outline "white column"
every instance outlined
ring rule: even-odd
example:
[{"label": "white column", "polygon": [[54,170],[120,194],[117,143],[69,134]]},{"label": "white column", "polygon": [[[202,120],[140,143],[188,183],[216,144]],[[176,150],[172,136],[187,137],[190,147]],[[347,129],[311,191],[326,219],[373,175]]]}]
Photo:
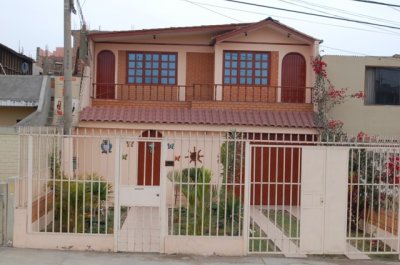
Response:
[{"label": "white column", "polygon": [[31,233],[32,229],[32,196],[33,166],[33,136],[28,136],[28,159],[27,180],[27,212],[28,210],[27,217],[27,229],[28,233]]},{"label": "white column", "polygon": [[324,207],[325,185],[324,181],[325,177],[326,159],[326,147],[302,147],[301,184],[301,203],[300,242],[300,249],[303,254],[323,254],[324,223]]},{"label": "white column", "polygon": [[325,211],[324,254],[341,254],[345,253],[346,247],[346,228],[347,214],[348,170],[349,148],[345,147],[327,147],[326,174],[326,183],[325,206]]},{"label": "white column", "polygon": [[250,199],[251,187],[250,189],[251,181],[251,149],[250,142],[246,142],[245,145],[245,176],[244,174],[245,182],[244,192],[243,223],[243,238],[244,242],[243,255],[245,255],[248,253],[249,245],[249,235],[248,231],[249,231],[250,209]]},{"label": "white column", "polygon": [[165,238],[167,234],[168,228],[168,223],[166,202],[167,184],[166,179],[167,181],[167,174],[165,166],[166,155],[167,145],[167,141],[163,139],[161,146],[161,157],[160,162],[161,160],[160,175],[160,206],[159,210],[160,216],[160,253],[165,253]]},{"label": "white column", "polygon": [[114,225],[113,229],[114,233],[114,252],[118,252],[118,236],[120,228],[120,210],[119,197],[120,175],[120,163],[121,159],[120,144],[120,138],[116,138],[115,145],[115,162],[114,183]]}]

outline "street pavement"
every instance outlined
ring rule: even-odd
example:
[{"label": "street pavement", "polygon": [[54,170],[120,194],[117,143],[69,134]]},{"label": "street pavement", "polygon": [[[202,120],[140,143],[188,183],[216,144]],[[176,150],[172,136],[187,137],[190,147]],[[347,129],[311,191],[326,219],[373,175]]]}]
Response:
[{"label": "street pavement", "polygon": [[97,265],[170,265],[174,264],[181,265],[228,265],[243,264],[266,265],[389,265],[400,264],[396,259],[372,260],[349,260],[342,256],[313,256],[303,259],[286,258],[279,256],[265,256],[231,257],[207,256],[175,255],[151,254],[123,253],[114,253],[92,252],[88,251],[84,252],[63,250],[44,250],[28,249],[6,248],[0,248],[0,265]]}]

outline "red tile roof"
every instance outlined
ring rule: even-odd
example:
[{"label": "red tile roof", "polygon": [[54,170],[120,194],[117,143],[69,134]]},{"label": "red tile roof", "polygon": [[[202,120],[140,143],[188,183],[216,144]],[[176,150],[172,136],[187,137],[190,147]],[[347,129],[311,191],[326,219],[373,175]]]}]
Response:
[{"label": "red tile roof", "polygon": [[316,41],[317,39],[281,23],[269,17],[258,22],[250,23],[239,23],[231,24],[211,25],[193,26],[179,27],[159,28],[147,29],[134,30],[120,31],[92,31],[89,35],[90,38],[95,41],[99,41],[112,40],[113,38],[151,35],[164,34],[175,34],[201,32],[207,32],[209,31],[221,34],[215,37],[217,42],[219,42],[246,31],[250,31],[266,25],[273,25],[289,33],[300,36],[310,41]]},{"label": "red tile roof", "polygon": [[143,109],[137,108],[100,106],[102,107],[88,107],[83,110],[80,115],[80,121],[93,122],[114,122],[137,123],[164,124],[213,125],[257,126],[278,127],[301,128],[315,128],[314,119],[314,113],[310,112],[278,111],[233,110],[221,109],[185,109],[149,108]]},{"label": "red tile roof", "polygon": [[260,22],[250,24],[222,34],[216,37],[216,42],[221,42],[225,40],[238,35],[245,32],[249,32],[256,29],[270,25],[274,26],[288,32],[289,33],[299,36],[311,42],[313,42],[319,40],[288,26],[285,25],[276,20],[275,20],[270,17],[266,18],[268,19],[261,20]]}]

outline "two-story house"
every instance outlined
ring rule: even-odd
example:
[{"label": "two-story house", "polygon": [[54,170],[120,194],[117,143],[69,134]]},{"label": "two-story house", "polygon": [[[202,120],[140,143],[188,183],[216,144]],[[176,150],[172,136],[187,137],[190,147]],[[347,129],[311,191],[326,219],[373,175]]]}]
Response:
[{"label": "two-story house", "polygon": [[91,104],[81,114],[79,127],[92,128],[115,128],[149,130],[225,130],[232,129],[265,132],[296,133],[313,133],[313,111],[311,101],[313,78],[310,61],[318,52],[318,40],[270,18],[255,23],[250,23],[124,31],[90,33],[90,47],[93,69],[92,73],[93,87]]},{"label": "two-story house", "polygon": [[[178,163],[186,159],[185,167],[191,165],[191,153],[205,149],[204,144],[195,143],[204,138],[204,134],[210,135],[231,131],[244,132],[248,139],[279,140],[293,140],[308,139],[317,133],[314,123],[314,116],[312,100],[312,88],[314,81],[314,74],[311,67],[311,60],[318,54],[319,40],[280,23],[272,18],[268,18],[259,22],[250,23],[106,32],[98,32],[90,34],[89,49],[91,53],[93,86],[91,104],[80,113],[79,131],[94,131],[98,134],[111,132],[138,137],[155,137],[159,138],[184,137],[191,137],[192,144],[170,150],[166,153],[166,160]],[[134,155],[128,157],[138,156],[137,167],[131,172],[138,172],[138,178],[134,184],[159,184],[161,151],[158,143],[147,142],[145,148],[143,143],[135,147]],[[215,144],[215,149],[209,158],[214,164],[219,161],[220,145]],[[256,197],[255,203],[266,202],[266,197],[262,198]],[[296,162],[301,154],[297,153],[291,159]],[[107,139],[103,139],[97,145],[109,143]],[[107,169],[103,168],[102,175],[107,175]],[[287,163],[287,172],[291,171],[289,163]],[[299,168],[296,167],[294,175],[297,176]],[[214,175],[219,175],[217,165]],[[298,200],[284,203],[295,204]],[[259,157],[261,161],[261,154],[252,154]]]},{"label": "two-story house", "polygon": [[[274,207],[273,213],[288,206],[299,219],[302,152],[297,143],[311,141],[316,133],[312,100],[312,86],[315,81],[310,62],[318,52],[318,40],[269,18],[259,22],[251,23],[92,33],[89,36],[92,87],[90,104],[81,111],[79,124],[73,136],[46,141],[43,148],[48,150],[41,162],[52,158],[47,182],[42,191],[33,190],[32,211],[27,209],[29,225],[33,231],[62,232],[75,232],[64,244],[84,246],[90,245],[96,249],[113,249],[117,251],[144,251],[174,253],[218,253],[226,255],[238,255],[261,251],[252,244],[253,250],[246,247],[247,230],[256,230],[261,224],[250,223],[249,212],[244,213],[244,206],[262,219],[262,207]],[[74,187],[83,184],[82,189],[97,190],[84,197],[81,203],[77,192],[68,203],[46,191],[47,187],[57,196],[57,178],[62,177]],[[291,240],[273,225],[275,233],[270,235],[277,248],[263,248],[263,251],[299,252],[299,232]],[[250,235],[249,242],[270,242],[259,233]],[[25,246],[24,235],[17,232],[15,242],[16,246]],[[68,208],[62,214],[61,205],[84,207],[76,212]],[[53,247],[59,243],[43,240],[43,247]],[[75,215],[65,223],[66,214]],[[285,244],[279,243],[282,236],[286,237]],[[47,204],[54,208],[46,211]],[[102,198],[98,204],[95,198]],[[90,233],[92,237],[81,236]]]}]

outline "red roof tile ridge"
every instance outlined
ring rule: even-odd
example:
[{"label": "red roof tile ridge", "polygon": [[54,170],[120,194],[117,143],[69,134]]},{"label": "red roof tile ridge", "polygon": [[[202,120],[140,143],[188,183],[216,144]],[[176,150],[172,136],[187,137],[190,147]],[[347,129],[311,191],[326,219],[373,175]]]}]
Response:
[{"label": "red roof tile ridge", "polygon": [[314,112],[278,111],[241,110],[219,109],[183,109],[173,108],[169,109],[165,108],[148,108],[144,109],[138,108],[118,106],[97,106],[95,107],[88,107],[81,111],[80,121],[115,122],[144,123],[161,124],[182,124],[225,125],[248,126],[292,127],[301,128],[314,128]]},{"label": "red roof tile ridge", "polygon": [[205,30],[209,29],[210,30],[214,29],[223,28],[220,30],[231,30],[237,27],[241,27],[246,26],[253,23],[233,23],[229,24],[224,24],[204,25],[188,26],[174,27],[154,28],[150,28],[134,30],[124,30],[106,31],[102,31],[90,32],[89,35],[91,38],[102,37],[106,36],[111,37],[114,35],[125,35],[136,34],[152,34],[155,32],[160,33],[162,32],[175,31],[200,30],[204,29]]}]

